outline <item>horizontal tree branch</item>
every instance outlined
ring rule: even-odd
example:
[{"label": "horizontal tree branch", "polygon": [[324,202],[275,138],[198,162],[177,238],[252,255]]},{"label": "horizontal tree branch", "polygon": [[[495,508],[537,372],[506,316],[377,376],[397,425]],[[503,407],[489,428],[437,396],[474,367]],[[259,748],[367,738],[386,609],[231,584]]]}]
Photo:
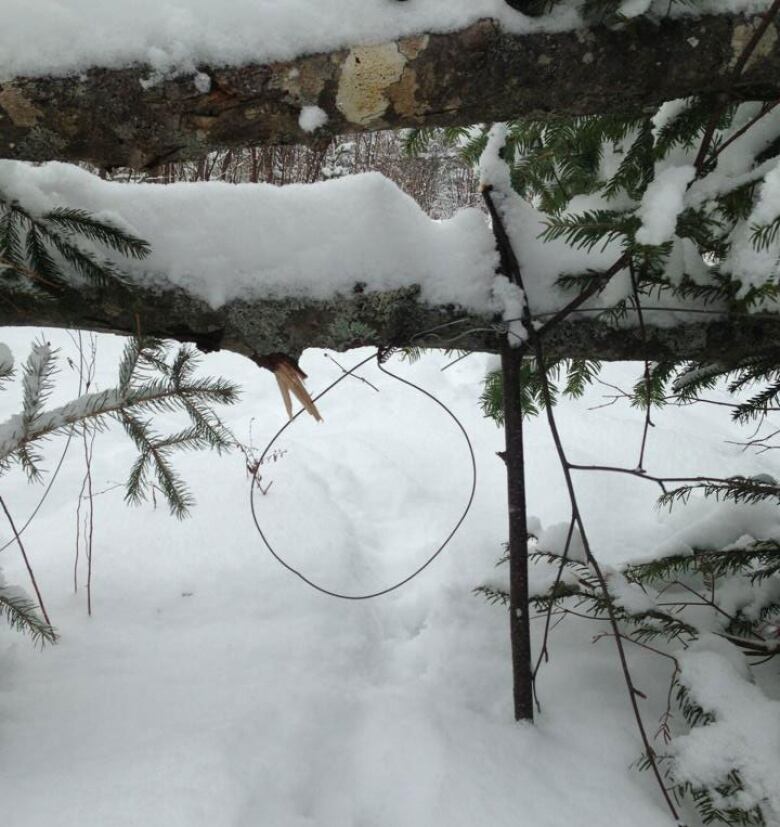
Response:
[{"label": "horizontal tree branch", "polygon": [[[223,349],[250,357],[282,352],[296,358],[305,348],[316,347],[344,350],[360,346],[413,346],[470,351],[499,352],[503,328],[495,318],[470,314],[455,306],[431,306],[419,301],[419,288],[413,286],[389,292],[359,292],[323,300],[289,298],[230,302],[216,310],[180,288],[135,287],[131,290],[115,285],[108,288],[64,288],[56,301],[27,294],[0,295],[0,326],[66,327],[127,335],[142,334],[196,343],[203,351]],[[735,360],[780,341],[780,315],[768,314],[732,318],[704,315],[691,322],[695,314],[687,313],[680,323],[670,327],[645,323],[645,337],[636,325],[616,327],[599,320],[595,312],[581,312],[544,333],[545,353],[552,358],[577,357],[608,360]]]},{"label": "horizontal tree branch", "polygon": [[[423,34],[380,45],[362,46],[272,64],[231,67],[199,66],[211,83],[207,92],[201,76],[197,85],[191,75],[146,82],[153,74],[147,65],[117,70],[96,68],[76,77],[19,78],[0,84],[0,157],[34,161],[87,161],[104,168],[120,166],[147,168],[163,162],[195,157],[219,147],[266,143],[298,143],[350,132],[402,127],[460,125],[551,113],[562,115],[651,111],[663,101],[699,94],[729,94],[738,99],[772,99],[780,97],[780,41],[775,25],[770,25],[737,82],[732,75],[739,55],[760,18],[722,15],[668,19],[657,23],[639,17],[614,30],[603,27],[564,32],[512,35],[488,19],[451,34]],[[327,114],[328,122],[311,135],[298,124],[302,107],[317,105]]]}]

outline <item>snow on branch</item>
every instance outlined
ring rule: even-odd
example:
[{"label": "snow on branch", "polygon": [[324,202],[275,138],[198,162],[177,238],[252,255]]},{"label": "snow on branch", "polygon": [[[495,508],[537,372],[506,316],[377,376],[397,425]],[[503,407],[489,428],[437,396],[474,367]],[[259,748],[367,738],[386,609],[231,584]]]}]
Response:
[{"label": "snow on branch", "polygon": [[[178,12],[192,17],[184,27],[164,17],[168,5],[144,1],[148,14],[132,3],[122,15],[113,5],[81,0],[56,15],[37,15],[24,0],[14,0],[0,32],[0,157],[27,160],[87,160],[98,166],[147,168],[163,162],[200,156],[214,148],[249,144],[306,142],[348,132],[405,127],[460,125],[554,112],[559,115],[646,112],[666,101],[702,94],[727,92],[736,99],[774,99],[780,95],[780,39],[773,23],[735,83],[731,70],[761,17],[742,16],[740,9],[759,10],[764,4],[729,3],[730,14],[663,16],[637,17],[619,26],[584,26],[576,8],[562,3],[540,21],[527,18],[501,0],[460,3],[377,3],[368,9],[362,0],[323,4],[299,0],[283,3],[222,4],[218,15],[190,0]],[[89,14],[90,26],[79,24],[79,14]]]},{"label": "snow on branch", "polygon": [[[91,280],[64,261],[55,261],[65,275],[52,288],[12,279],[4,281],[0,294],[0,325],[60,326],[196,342],[202,350],[227,349],[250,357],[283,352],[294,357],[307,347],[421,346],[495,352],[502,332],[501,302],[495,294],[497,257],[491,231],[481,211],[468,209],[445,221],[432,221],[407,194],[376,173],[309,185],[274,186],[182,183],[166,186],[110,183],[75,167],[55,163],[37,167],[0,161],[0,194],[36,216],[46,215],[66,204],[124,235],[148,242],[149,255],[129,259],[97,238],[79,236],[78,247],[98,261],[122,264],[122,278]],[[759,343],[777,338],[780,322],[773,314],[727,320],[714,302],[703,308],[666,300],[667,311],[646,310],[646,337],[641,335],[631,314],[607,324],[600,313],[622,299],[628,280],[616,277],[566,322],[544,334],[548,352],[562,357],[678,359],[750,353]],[[608,245],[589,251],[571,249],[563,240],[540,240],[544,216],[518,197],[513,203],[518,214],[514,240],[518,247],[536,320],[544,325],[572,296],[555,284],[562,272],[604,271],[616,258],[616,247]]]}]

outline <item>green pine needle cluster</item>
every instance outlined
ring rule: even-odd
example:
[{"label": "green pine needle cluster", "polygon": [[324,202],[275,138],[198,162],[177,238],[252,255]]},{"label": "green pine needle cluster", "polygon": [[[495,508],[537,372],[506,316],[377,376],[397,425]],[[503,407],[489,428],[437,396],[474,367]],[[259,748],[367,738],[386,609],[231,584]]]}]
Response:
[{"label": "green pine needle cluster", "polygon": [[56,631],[40,616],[37,605],[19,588],[5,585],[0,574],[0,617],[4,618],[11,629],[28,635],[37,644],[54,643],[57,639]]},{"label": "green pine needle cluster", "polygon": [[[618,621],[621,635],[639,646],[662,654],[675,663],[674,652],[684,650],[706,633],[714,633],[743,654],[754,670],[780,654],[777,632],[780,619],[780,543],[767,540],[727,549],[697,548],[692,553],[678,554],[627,566],[609,578],[607,594],[589,565],[540,548],[535,538],[530,538],[534,549],[530,556],[533,564],[554,566],[560,573],[549,590],[530,595],[532,613],[562,618],[569,614],[607,621],[611,613]],[[745,802],[745,780],[736,769],[728,772],[712,788],[691,781],[678,772],[672,752],[655,752],[655,760],[665,773],[678,803],[689,800],[704,824],[763,825],[767,823],[762,803]],[[669,705],[660,722],[657,736],[669,745],[678,734],[717,722],[717,715],[703,706],[682,680],[676,665],[668,693]],[[615,576],[647,596],[647,606],[631,611],[619,596],[623,589],[612,593]],[[508,606],[509,594],[503,587],[491,584],[474,590],[492,603]],[[734,594],[740,580],[750,585],[752,598],[734,607],[727,594]],[[637,763],[641,770],[652,766],[646,754]],[[604,635],[611,635],[606,622]]]},{"label": "green pine needle cluster", "polygon": [[[198,352],[189,344],[175,348],[159,340],[145,337],[129,340],[120,363],[116,387],[91,392],[58,407],[47,408],[57,372],[57,351],[42,339],[35,342],[21,370],[22,410],[0,424],[0,474],[19,464],[31,481],[42,479],[42,445],[54,435],[103,429],[113,420],[121,424],[139,452],[128,474],[124,495],[128,502],[139,503],[155,488],[162,492],[173,515],[184,518],[195,500],[171,462],[176,451],[212,449],[220,451],[236,446],[236,440],[215,412],[215,406],[236,402],[238,388],[221,378],[198,376]],[[127,285],[127,277],[114,261],[100,256],[93,249],[100,246],[120,257],[142,259],[150,253],[149,244],[124,230],[79,209],[59,208],[39,216],[0,195],[0,282],[8,295],[18,292],[35,292],[54,298],[65,286],[78,287],[79,279],[92,286]],[[0,578],[0,613],[13,628],[29,633],[38,642],[52,642],[57,636],[38,614],[38,607],[17,588],[5,586]],[[5,389],[16,373],[5,347],[0,350],[0,390]],[[164,431],[158,424],[165,419],[178,424]]]},{"label": "green pine needle cluster", "polygon": [[[740,176],[722,181],[712,196],[679,215],[675,237],[693,242],[709,268],[711,277],[705,285],[695,282],[693,274],[667,273],[672,242],[650,247],[637,242],[636,235],[642,224],[637,212],[644,192],[655,177],[655,165],[673,153],[689,153],[687,164],[697,160],[697,179],[705,178],[716,166],[721,152],[752,129],[764,129],[774,104],[725,105],[709,95],[688,99],[662,122],[645,117],[608,116],[527,118],[510,122],[503,156],[509,165],[513,188],[548,217],[543,240],[561,239],[573,247],[591,251],[615,243],[630,256],[640,296],[659,298],[666,296],[715,302],[744,311],[778,297],[777,278],[760,290],[741,290],[738,282],[720,269],[731,248],[735,231],[749,218],[758,197],[761,176]],[[457,145],[466,163],[478,159],[487,141],[487,127],[453,130],[415,130],[408,133],[407,150],[419,153],[436,141]],[[780,216],[767,224],[751,226],[753,244],[757,250],[780,246]],[[768,170],[778,151],[777,144],[767,140],[748,142],[739,145],[754,153],[753,167]],[[571,207],[577,196],[596,196],[604,206],[582,210]],[[571,273],[565,286],[573,290],[580,288],[575,278],[586,274]]]},{"label": "green pine needle cluster", "polygon": [[[714,294],[711,284],[698,285],[691,274],[667,274],[672,242],[650,247],[637,242],[636,235],[642,224],[637,212],[643,195],[655,174],[655,163],[682,149],[693,153],[705,138],[716,102],[704,96],[690,101],[658,129],[651,120],[613,116],[518,121],[510,124],[504,156],[509,164],[514,188],[548,216],[543,240],[561,239],[576,249],[593,250],[615,243],[630,256],[640,296],[697,298],[733,304],[740,287],[726,273]],[[729,252],[735,230],[749,216],[758,195],[759,178],[745,183],[742,179],[719,188],[717,194],[694,208],[689,206],[678,218],[676,238],[692,241],[714,275],[720,274],[720,264]],[[711,171],[730,137],[737,132],[737,106],[727,106],[719,116],[714,136],[703,156],[697,177],[703,178]],[[754,247],[764,250],[779,241],[780,219],[765,225],[752,227]],[[767,290],[740,296],[740,311],[779,295],[775,280]],[[571,209],[572,199],[580,195],[597,196],[605,206],[578,211]],[[754,162],[756,168],[770,160],[757,150]],[[761,124],[761,113],[772,111],[767,104],[755,116],[755,125]],[[470,138],[475,147],[482,145],[482,135]]]},{"label": "green pine needle cluster", "polygon": [[[35,343],[23,369],[23,411],[0,426],[0,471],[6,470],[14,463],[20,464],[32,481],[41,477],[40,445],[49,437],[75,429],[102,429],[112,420],[119,421],[138,449],[139,455],[130,472],[126,488],[126,500],[136,503],[144,499],[155,483],[162,491],[174,516],[185,517],[193,502],[186,486],[171,464],[171,455],[178,450],[227,449],[235,444],[235,439],[214,411],[213,406],[236,402],[238,394],[237,387],[223,379],[197,376],[198,356],[193,346],[183,345],[174,350],[160,339],[129,339],[119,367],[118,385],[109,389],[90,393],[57,408],[45,410],[44,406],[53,388],[57,352],[43,339]],[[152,418],[161,414],[181,414],[187,421],[186,426],[171,433],[159,433]]]},{"label": "green pine needle cluster", "polygon": [[[634,288],[631,294],[591,315],[607,325],[636,324],[641,308],[693,302],[701,309],[741,317],[780,299],[780,266],[766,282],[745,287],[724,268],[737,232],[747,226],[760,196],[762,178],[780,159],[780,126],[774,136],[767,131],[774,104],[725,104],[708,95],[677,102],[663,118],[608,116],[527,118],[510,122],[503,157],[508,162],[513,188],[547,217],[540,239],[544,242],[558,241],[586,252],[612,245],[626,257]],[[733,417],[741,423],[777,407],[780,394],[780,348],[769,347],[744,359],[729,359],[727,352],[717,364],[691,361],[651,363],[634,385],[632,403],[640,409],[692,402],[722,381],[739,397]],[[710,197],[688,207],[678,216],[675,239],[653,247],[636,241],[642,223],[639,210],[644,193],[655,178],[656,164],[673,154],[682,163],[696,164],[696,180],[704,179],[716,168],[722,153],[738,140],[756,174],[722,178]],[[465,162],[475,163],[485,146],[489,129],[485,126],[453,130],[412,130],[407,137],[407,150],[421,153],[437,142],[458,147]],[[598,377],[598,362],[573,360],[545,365],[554,395],[575,395],[568,379],[580,375],[585,385]],[[542,410],[538,369],[532,357],[527,357],[523,375],[522,407],[527,416]],[[485,414],[501,425],[503,415],[501,377],[498,371],[486,376],[481,402]],[[776,250],[780,260],[780,219],[763,224],[748,224],[754,250]],[[600,286],[601,273],[586,270],[562,274],[557,283],[562,292],[574,295]],[[707,274],[679,272],[680,260],[672,255],[678,241],[693,245]],[[739,486],[707,488],[705,492],[722,495],[738,494]],[[576,210],[576,199],[582,195],[603,206]],[[742,139],[752,130],[759,130],[760,140]]]},{"label": "green pine needle cluster", "polygon": [[[174,349],[157,339],[129,339],[120,363],[118,384],[111,389],[89,393],[59,407],[47,408],[46,404],[54,387],[57,353],[44,339],[35,342],[22,370],[22,411],[0,424],[0,475],[18,463],[31,481],[43,478],[41,446],[54,435],[105,428],[112,420],[119,422],[138,449],[138,457],[129,471],[124,497],[131,503],[140,503],[155,488],[163,493],[173,515],[181,519],[195,503],[184,481],[173,466],[171,460],[176,451],[212,449],[220,451],[236,446],[236,440],[215,412],[214,406],[236,402],[238,389],[225,379],[197,376],[198,356],[193,347],[186,345]],[[38,615],[38,607],[18,589],[4,586],[0,573],[0,613],[12,628],[28,633],[37,643],[54,642],[57,633]],[[176,415],[187,422],[184,426],[167,433],[159,432],[153,421],[161,415]],[[13,379],[13,365],[0,363],[0,383]]]},{"label": "green pine needle cluster", "polygon": [[[587,387],[599,373],[600,364],[597,360],[577,359],[568,360],[552,360],[545,365],[551,400],[555,403],[561,395],[571,399],[581,398]],[[535,416],[544,409],[544,398],[539,370],[535,358],[526,358],[521,367],[521,409],[524,416]],[[480,399],[480,404],[485,415],[502,425],[504,420],[504,407],[503,384],[501,371],[497,369],[489,373],[485,379]]]},{"label": "green pine needle cluster", "polygon": [[82,239],[125,257],[143,259],[151,252],[147,242],[106,221],[98,219],[81,209],[69,208],[57,208],[38,217],[17,202],[4,199],[0,191],[0,282],[9,294],[18,291],[35,291],[50,295],[55,294],[76,277],[91,285],[101,287],[114,283],[127,284],[127,277],[115,262],[100,256],[83,244]]}]

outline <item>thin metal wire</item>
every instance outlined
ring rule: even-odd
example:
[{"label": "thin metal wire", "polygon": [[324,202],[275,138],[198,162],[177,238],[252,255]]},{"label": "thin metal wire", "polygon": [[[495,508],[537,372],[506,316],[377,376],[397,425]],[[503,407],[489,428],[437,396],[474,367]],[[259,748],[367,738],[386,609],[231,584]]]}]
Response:
[{"label": "thin metal wire", "polygon": [[316,402],[341,382],[370,361],[376,359],[379,370],[399,382],[421,393],[441,408],[455,423],[462,434],[468,449],[471,467],[471,483],[469,495],[465,506],[455,525],[444,540],[426,560],[409,575],[387,587],[371,593],[353,595],[334,591],[321,586],[307,577],[300,571],[287,562],[273,546],[262,529],[256,508],[255,491],[259,484],[258,477],[260,466],[279,438],[305,410],[300,410],[279,429],[264,449],[253,475],[250,490],[250,507],[253,520],[260,537],[267,549],[277,562],[313,589],[321,593],[334,598],[353,601],[362,601],[376,598],[390,593],[409,583],[431,565],[449,543],[457,532],[471,509],[475,495],[477,479],[476,459],[471,441],[463,425],[450,408],[428,391],[412,382],[393,373],[383,366],[379,351],[375,352],[349,369],[312,399]]}]

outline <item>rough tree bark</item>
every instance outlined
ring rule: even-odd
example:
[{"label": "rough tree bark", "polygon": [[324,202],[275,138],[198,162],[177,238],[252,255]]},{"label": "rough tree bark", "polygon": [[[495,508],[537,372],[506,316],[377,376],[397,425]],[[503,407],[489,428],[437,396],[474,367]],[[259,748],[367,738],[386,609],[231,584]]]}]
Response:
[{"label": "rough tree bark", "polygon": [[[736,83],[731,70],[761,18],[723,15],[652,22],[639,18],[617,29],[595,28],[554,34],[510,35],[487,19],[453,34],[423,34],[394,42],[302,57],[292,62],[224,68],[198,67],[211,78],[211,91],[200,93],[189,75],[142,86],[149,69],[141,66],[119,70],[95,69],[77,77],[19,78],[0,84],[0,159],[89,161],[101,166],[152,166],[166,160],[198,156],[213,148],[250,143],[312,140],[297,126],[301,106],[317,104],[328,113],[327,134],[401,126],[463,124],[527,114],[584,114],[651,110],[663,101],[696,93],[755,99],[780,97],[780,42],[775,24],[769,25]],[[385,294],[356,293],[328,301],[285,299],[230,303],[217,310],[178,289],[138,288],[131,293],[115,287],[97,292],[89,287],[63,291],[57,301],[42,301],[30,296],[0,294],[0,325],[64,326],[128,334],[138,332],[195,342],[204,350],[222,348],[246,355],[282,352],[295,356],[306,347],[344,348],[361,345],[417,345],[497,352],[501,341],[494,319],[475,317],[454,306],[426,307],[414,287]],[[608,359],[737,358],[779,339],[780,319],[771,316],[730,319],[707,315],[688,316],[675,326],[615,329],[579,312],[544,337],[549,355]]]},{"label": "rough tree bark", "polygon": [[[88,161],[100,167],[151,167],[163,162],[201,156],[212,148],[261,143],[301,143],[347,132],[426,125],[439,126],[503,120],[520,115],[560,115],[650,111],[661,102],[690,95],[727,92],[737,99],[773,99],[780,96],[780,40],[774,24],[769,27],[736,84],[729,75],[759,18],[721,15],[651,21],[638,18],[615,30],[602,27],[550,34],[511,35],[488,19],[450,34],[423,34],[391,42],[302,57],[290,62],[232,67],[199,67],[211,80],[210,92],[198,92],[191,75],[141,85],[152,73],[145,65],[115,71],[97,68],[75,77],[17,78],[0,84],[0,159]],[[328,114],[328,123],[313,136],[302,131],[297,122],[302,106],[317,105]]]},{"label": "rough tree bark", "polygon": [[[467,313],[457,306],[429,306],[419,301],[417,287],[381,293],[357,292],[328,300],[276,299],[231,302],[216,310],[197,297],[178,289],[137,287],[130,291],[116,287],[99,289],[84,287],[63,290],[56,301],[17,293],[7,297],[0,292],[0,326],[51,326],[127,334],[139,333],[196,343],[203,351],[225,349],[247,356],[281,352],[297,357],[306,347],[325,347],[339,350],[366,345],[421,346],[472,351],[499,352],[501,337],[495,319]],[[705,314],[686,314],[678,325],[656,326],[646,320],[644,338],[638,326],[616,328],[593,319],[594,313],[574,313],[572,318],[545,333],[545,351],[552,357],[584,357],[611,360],[644,359],[739,358],[780,340],[780,316],[766,314],[730,318]]]}]

